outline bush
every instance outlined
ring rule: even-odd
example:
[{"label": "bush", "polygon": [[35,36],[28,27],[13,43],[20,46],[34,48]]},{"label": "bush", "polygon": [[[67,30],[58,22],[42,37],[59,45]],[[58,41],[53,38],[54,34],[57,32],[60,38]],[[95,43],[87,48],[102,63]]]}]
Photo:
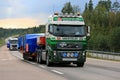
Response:
[{"label": "bush", "polygon": [[111,51],[118,52],[120,52],[120,27],[117,27],[115,28],[110,31],[109,37],[110,41],[109,39],[109,44]]}]

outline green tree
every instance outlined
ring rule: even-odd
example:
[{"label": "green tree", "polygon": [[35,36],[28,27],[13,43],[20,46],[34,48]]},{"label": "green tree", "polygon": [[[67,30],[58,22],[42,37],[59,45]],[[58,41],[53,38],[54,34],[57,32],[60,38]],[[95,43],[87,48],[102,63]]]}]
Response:
[{"label": "green tree", "polygon": [[109,0],[102,0],[100,1],[99,1],[98,5],[101,6],[105,7],[108,13],[111,9],[111,1]]},{"label": "green tree", "polygon": [[107,10],[110,11],[111,9],[111,2],[112,4],[111,0],[108,0],[107,3]]},{"label": "green tree", "polygon": [[120,26],[120,12],[119,10],[116,14],[116,18],[115,23],[117,27]]},{"label": "green tree", "polygon": [[85,7],[85,11],[89,10],[88,9],[88,4],[86,2]]},{"label": "green tree", "polygon": [[111,35],[110,33],[109,39],[109,43],[111,51],[118,52],[120,52],[120,26],[119,28],[115,28],[110,31]]},{"label": "green tree", "polygon": [[108,21],[109,22],[108,25],[110,27],[114,27],[116,24],[116,14],[113,12],[109,12],[109,16]]},{"label": "green tree", "polygon": [[112,11],[116,12],[115,13],[119,11],[120,11],[120,4],[117,0],[113,3],[112,7]]},{"label": "green tree", "polygon": [[93,4],[92,0],[90,0],[88,6],[90,13],[93,9]]},{"label": "green tree", "polygon": [[97,6],[94,11],[94,16],[97,18],[94,18],[94,23],[97,23],[96,26],[104,27],[108,27],[108,15],[106,11],[107,11],[105,7],[106,6],[102,7],[104,6]]},{"label": "green tree", "polygon": [[[120,11],[118,2],[114,2],[112,6],[111,0],[100,0],[95,8],[94,7],[92,11],[92,7],[90,10],[90,4],[92,0],[90,1],[89,1],[88,6],[86,2],[85,9],[82,15],[83,15],[84,19],[87,24],[87,25],[91,26],[91,37],[88,42],[88,49],[99,50],[107,51],[111,51],[120,52],[120,36],[119,38],[120,34]],[[115,12],[114,10],[115,8]]]},{"label": "green tree", "polygon": [[62,11],[60,12],[64,13],[62,14],[69,13],[67,14],[74,13],[73,7],[72,6],[70,2],[67,2],[62,9]]}]

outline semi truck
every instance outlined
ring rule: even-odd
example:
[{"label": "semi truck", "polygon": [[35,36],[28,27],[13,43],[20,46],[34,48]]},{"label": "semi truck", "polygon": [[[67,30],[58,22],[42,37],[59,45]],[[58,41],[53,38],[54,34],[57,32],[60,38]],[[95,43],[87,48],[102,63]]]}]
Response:
[{"label": "semi truck", "polygon": [[9,38],[7,44],[7,48],[9,48],[9,50],[17,50],[18,48],[18,38]]},{"label": "semi truck", "polygon": [[38,36],[37,40],[37,44],[38,48],[36,50],[36,54],[37,52],[36,58],[37,62],[41,64],[41,63],[46,62],[46,65],[49,66],[50,66],[55,63],[70,64],[70,63],[77,64],[77,66],[82,67],[83,67],[86,60],[86,54],[87,42],[88,38],[90,35],[90,27],[86,25],[83,18],[79,13],[75,14],[62,14],[54,13],[54,15],[51,15],[48,19],[48,23],[46,24],[45,31],[45,35],[41,36]]}]

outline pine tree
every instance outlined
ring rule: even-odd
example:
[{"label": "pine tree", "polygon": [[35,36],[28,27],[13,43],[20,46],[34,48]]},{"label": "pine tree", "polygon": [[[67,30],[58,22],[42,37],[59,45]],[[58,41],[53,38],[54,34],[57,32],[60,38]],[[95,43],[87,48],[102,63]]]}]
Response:
[{"label": "pine tree", "polygon": [[89,11],[93,11],[93,4],[92,0],[90,0],[88,5]]},{"label": "pine tree", "polygon": [[88,10],[88,4],[86,2],[85,7],[85,11]]},{"label": "pine tree", "polygon": [[71,14],[69,13],[74,13],[73,8],[70,2],[67,2],[64,6],[61,12],[64,14],[66,13]]}]

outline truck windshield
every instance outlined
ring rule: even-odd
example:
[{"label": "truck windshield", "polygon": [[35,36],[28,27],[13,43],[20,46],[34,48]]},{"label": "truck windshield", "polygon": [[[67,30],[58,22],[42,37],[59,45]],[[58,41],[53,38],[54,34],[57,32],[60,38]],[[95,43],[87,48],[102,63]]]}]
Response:
[{"label": "truck windshield", "polygon": [[19,43],[18,42],[18,40],[10,40],[10,43],[15,44]]},{"label": "truck windshield", "polygon": [[85,30],[85,26],[83,25],[68,25],[70,26],[66,25],[50,25],[49,28],[49,32],[56,36],[65,36],[65,37],[69,36],[74,37],[78,37],[85,36],[86,32]]}]

